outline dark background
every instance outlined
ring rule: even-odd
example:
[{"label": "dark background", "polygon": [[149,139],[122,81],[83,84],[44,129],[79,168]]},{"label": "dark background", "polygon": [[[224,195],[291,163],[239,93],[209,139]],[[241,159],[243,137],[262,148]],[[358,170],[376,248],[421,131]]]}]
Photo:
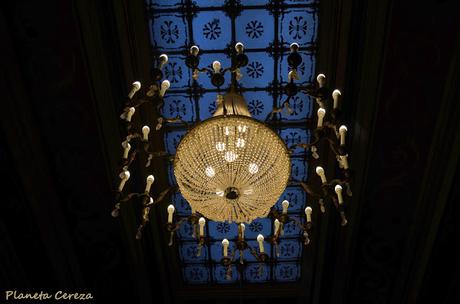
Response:
[{"label": "dark background", "polygon": [[[236,289],[224,298],[212,288],[177,292],[171,281],[167,262],[153,245],[132,240],[131,228],[111,218],[112,190],[116,182],[113,163],[119,156],[119,132],[116,113],[122,108],[119,96],[125,95],[133,76],[126,72],[127,48],[135,50],[144,34],[120,26],[122,20],[128,24],[144,24],[145,20],[136,15],[143,7],[142,1],[19,1],[2,2],[0,19],[1,43],[1,83],[0,153],[2,196],[0,203],[0,297],[4,299],[4,290],[91,292],[99,303],[110,301],[134,303],[229,303],[235,301],[257,303],[275,303],[279,300],[306,303],[460,303],[459,195],[460,175],[458,164],[460,152],[460,3],[456,0],[434,1],[322,1],[321,9],[329,17],[320,19],[320,39],[324,50],[319,59],[346,91],[347,115],[353,123],[353,145],[352,164],[356,171],[350,226],[346,230],[329,229],[321,269],[315,271],[311,284],[284,291],[267,287],[260,293],[248,287],[244,295]],[[110,126],[114,135],[109,137]]]}]

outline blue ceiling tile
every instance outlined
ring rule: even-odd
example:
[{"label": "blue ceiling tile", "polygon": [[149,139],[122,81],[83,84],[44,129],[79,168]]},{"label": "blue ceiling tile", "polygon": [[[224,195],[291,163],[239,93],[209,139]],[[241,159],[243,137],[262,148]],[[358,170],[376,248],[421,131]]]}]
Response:
[{"label": "blue ceiling tile", "polygon": [[188,88],[190,84],[191,75],[191,71],[185,64],[185,57],[181,56],[177,56],[170,55],[168,58],[168,63],[163,67],[164,78],[170,81],[170,90],[177,89],[181,89]]},{"label": "blue ceiling tile", "polygon": [[280,22],[279,39],[285,47],[288,47],[292,42],[296,42],[302,47],[311,45],[315,42],[317,30],[317,15],[313,9],[289,9],[281,15]]},{"label": "blue ceiling tile", "polygon": [[273,58],[270,57],[268,53],[264,52],[247,52],[246,54],[248,57],[248,65],[240,70],[243,74],[243,78],[240,80],[240,84],[245,88],[266,88],[273,82],[274,78],[274,65]]},{"label": "blue ceiling tile", "polygon": [[166,152],[172,155],[176,154],[176,149],[181,140],[186,133],[186,131],[184,130],[180,130],[178,131],[174,131],[166,132],[165,135],[166,148]]},{"label": "blue ceiling tile", "polygon": [[202,11],[197,13],[193,20],[193,34],[194,42],[200,49],[207,50],[225,49],[231,41],[231,22],[229,17],[222,11],[214,11],[210,12],[206,11]]},{"label": "blue ceiling tile", "polygon": [[302,156],[306,155],[306,149],[299,147],[294,147],[294,145],[302,143],[310,143],[310,132],[308,129],[296,128],[287,128],[279,130],[279,134],[289,149],[292,149],[292,156]]},{"label": "blue ceiling tile", "polygon": [[287,4],[311,4],[315,3],[315,0],[284,0],[284,3]]},{"label": "blue ceiling tile", "polygon": [[300,226],[296,223],[298,223],[302,225],[305,221],[304,219],[304,215],[302,216],[294,216],[290,216],[291,221],[290,221],[283,226],[283,238],[290,237],[301,237],[303,233],[303,231]]},{"label": "blue ceiling tile", "polygon": [[267,48],[274,38],[274,17],[270,14],[268,10],[243,10],[240,16],[237,17],[235,22],[236,30],[236,40],[242,42],[246,48]]},{"label": "blue ceiling tile", "polygon": [[[284,120],[294,121],[297,120],[304,120],[311,117],[312,107],[312,102],[311,97],[303,93],[298,93],[294,96],[289,99],[289,105],[292,110],[292,114],[289,114],[286,109],[281,112],[281,119]],[[280,108],[287,99],[287,95],[280,95],[278,102],[278,105]]]},{"label": "blue ceiling tile", "polygon": [[153,47],[163,51],[174,50],[185,47],[189,44],[188,39],[188,31],[185,18],[180,14],[155,14],[151,20],[149,25],[151,29],[151,42]]},{"label": "blue ceiling tile", "polygon": [[271,224],[272,226],[271,220],[268,218],[258,218],[249,223],[250,224],[245,224],[246,227],[245,232],[245,238],[248,239],[256,239],[259,234],[261,234],[265,236],[267,236],[271,234],[272,229]]},{"label": "blue ceiling tile", "polygon": [[178,215],[187,216],[191,214],[191,208],[187,201],[185,199],[180,192],[177,192],[173,194],[171,199],[175,207],[175,213],[176,211]]},{"label": "blue ceiling tile", "polygon": [[275,267],[274,276],[276,281],[286,282],[291,281],[296,281],[300,276],[300,268],[298,263],[289,263],[285,262],[287,263],[278,263]]},{"label": "blue ceiling tile", "polygon": [[295,158],[291,159],[291,177],[293,180],[300,181],[306,181],[307,179],[307,172],[308,168],[307,167],[307,163],[305,159],[304,159]]},{"label": "blue ceiling tile", "polygon": [[248,264],[244,272],[245,276],[245,279],[249,282],[254,283],[258,283],[265,282],[270,279],[270,269],[267,265],[258,263]]},{"label": "blue ceiling tile", "polygon": [[210,118],[214,113],[216,109],[216,103],[217,93],[207,93],[203,94],[199,99],[198,103],[199,107],[199,110],[200,120],[204,120]]},{"label": "blue ceiling tile", "polygon": [[279,256],[277,256],[277,260],[294,260],[299,258],[301,254],[301,250],[302,246],[300,242],[298,240],[294,239],[293,240],[281,239],[278,246],[279,246]]},{"label": "blue ceiling tile", "polygon": [[203,262],[207,260],[207,247],[203,245],[200,256],[197,256],[198,250],[198,246],[197,242],[185,242],[181,244],[180,245],[180,256],[182,261],[188,263],[194,263]]},{"label": "blue ceiling tile", "polygon": [[224,238],[231,239],[236,238],[238,234],[238,228],[236,223],[218,222],[213,221],[209,221],[208,223],[209,233],[211,238],[215,240],[223,240]]},{"label": "blue ceiling tile", "polygon": [[247,91],[242,94],[246,101],[248,105],[248,109],[251,114],[253,118],[264,121],[273,109],[273,97],[267,92],[263,91],[255,92]]},{"label": "blue ceiling tile", "polygon": [[190,284],[200,284],[207,283],[209,280],[209,270],[207,266],[203,265],[186,265],[183,270],[183,275],[185,282],[189,283]]},{"label": "blue ceiling tile", "polygon": [[[255,262],[257,261],[256,257],[250,252],[249,248],[243,252],[243,256],[245,261],[251,262]],[[256,254],[259,254],[259,246],[258,241],[255,240],[251,241],[247,241],[248,245],[254,250]],[[264,245],[264,249],[268,256],[271,256],[271,244],[265,240]],[[239,253],[236,256],[238,260],[239,257]],[[269,235],[265,235],[266,238]]]},{"label": "blue ceiling tile", "polygon": [[173,168],[173,164],[169,163],[168,164],[168,180],[170,185],[177,185],[177,181],[176,181]]},{"label": "blue ceiling tile", "polygon": [[178,231],[177,230],[177,235],[180,239],[185,240],[192,240],[196,239],[194,237],[193,225],[188,222],[189,221],[184,221],[181,225]]},{"label": "blue ceiling tile", "polygon": [[288,213],[297,213],[302,212],[305,207],[306,199],[306,193],[299,187],[287,187],[279,199],[275,206],[276,209],[280,211],[282,210],[282,201],[286,200],[290,202],[289,203]]},{"label": "blue ceiling tile", "polygon": [[167,118],[175,118],[179,116],[186,122],[192,122],[196,121],[195,109],[195,105],[194,101],[190,100],[189,96],[182,94],[169,94],[164,96],[164,104],[161,110],[162,115]]},{"label": "blue ceiling tile", "polygon": [[[210,252],[212,261],[219,263],[220,263],[223,257],[223,248],[222,241],[220,240],[212,243],[210,248]],[[228,253],[228,257],[232,256],[235,250],[236,246],[234,242],[233,241],[229,241]]]}]

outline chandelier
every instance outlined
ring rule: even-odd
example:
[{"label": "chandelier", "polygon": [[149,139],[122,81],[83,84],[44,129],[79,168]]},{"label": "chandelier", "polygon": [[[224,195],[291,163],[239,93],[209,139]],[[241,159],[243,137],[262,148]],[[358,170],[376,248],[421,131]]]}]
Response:
[{"label": "chandelier", "polygon": [[[303,231],[304,246],[310,243],[310,230],[313,225],[313,203],[317,201],[320,213],[325,213],[328,205],[336,208],[340,216],[340,223],[343,227],[348,223],[345,214],[345,196],[351,196],[350,175],[346,145],[347,126],[341,124],[341,91],[327,89],[325,75],[319,74],[315,85],[300,86],[295,83],[298,78],[297,69],[302,62],[297,42],[290,45],[288,83],[283,89],[287,97],[280,107],[274,107],[264,123],[251,117],[244,99],[238,92],[238,82],[243,76],[240,69],[249,63],[242,43],[236,43],[232,56],[232,67],[222,68],[220,62],[214,61],[211,68],[200,66],[199,47],[192,46],[186,58],[186,65],[192,70],[194,80],[198,80],[201,73],[205,73],[211,78],[211,82],[217,89],[215,114],[210,118],[190,127],[181,117],[167,118],[159,115],[154,129],[159,132],[164,125],[178,123],[186,125],[189,131],[180,142],[175,155],[169,155],[163,151],[153,151],[149,139],[150,127],[143,126],[140,132],[135,130],[139,125],[133,122],[134,115],[138,108],[150,103],[158,110],[163,106],[163,99],[170,85],[169,80],[163,80],[162,68],[168,61],[167,54],[160,55],[151,73],[154,82],[146,89],[145,96],[137,98],[136,94],[141,88],[140,82],[134,82],[121,117],[127,132],[123,145],[119,185],[115,192],[115,206],[111,216],[118,217],[122,204],[132,200],[142,207],[141,221],[135,238],[140,239],[143,229],[149,220],[150,208],[166,200],[170,194],[178,190],[191,206],[192,215],[175,221],[175,207],[171,204],[166,208],[167,216],[166,230],[169,234],[169,246],[173,245],[174,235],[185,221],[193,226],[194,236],[198,243],[197,256],[201,255],[201,248],[210,243],[205,233],[205,226],[208,220],[234,222],[238,223],[238,235],[235,249],[231,252],[228,239],[222,239],[222,265],[228,267],[227,277],[231,277],[231,266],[239,251],[239,264],[244,265],[243,251],[248,250],[261,263],[271,261],[264,248],[265,241],[271,244],[278,255],[278,241],[283,232],[283,226],[292,221]],[[266,124],[281,112],[292,113],[289,101],[299,92],[304,92],[315,99],[317,105],[316,122],[311,141],[287,147],[279,135]],[[126,194],[124,190],[126,182],[130,179],[130,166],[141,153],[145,156],[145,167],[150,167],[153,158],[163,158],[173,161],[174,175],[178,185],[166,189],[155,198],[149,194],[154,180],[154,175],[147,176],[144,191]],[[319,161],[324,149],[328,149],[336,156],[337,166],[330,172],[339,172],[335,179],[327,179],[325,169],[319,164],[314,170],[318,178],[312,177],[309,183],[292,180],[290,156],[292,150],[299,147],[308,150],[312,159]],[[288,216],[289,200],[282,201],[282,212],[273,208],[288,184],[300,186],[309,196],[308,205],[305,209],[305,222]],[[273,235],[257,236],[258,248],[252,248],[244,238],[245,225],[260,217],[271,217],[274,226]],[[226,72],[232,75],[232,83],[228,92],[221,92]]]}]

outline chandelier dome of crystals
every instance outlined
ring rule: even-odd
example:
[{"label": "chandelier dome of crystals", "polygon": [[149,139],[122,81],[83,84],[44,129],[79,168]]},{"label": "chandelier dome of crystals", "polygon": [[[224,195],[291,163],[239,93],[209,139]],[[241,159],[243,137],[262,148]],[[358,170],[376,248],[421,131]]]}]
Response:
[{"label": "chandelier dome of crystals", "polygon": [[181,193],[195,211],[210,219],[217,221],[251,222],[255,218],[267,216],[271,208],[276,202],[286,187],[290,172],[290,160],[288,151],[282,139],[272,130],[256,120],[246,116],[238,115],[221,116],[211,118],[203,122],[190,131],[181,141],[177,150],[174,163],[174,173]]}]

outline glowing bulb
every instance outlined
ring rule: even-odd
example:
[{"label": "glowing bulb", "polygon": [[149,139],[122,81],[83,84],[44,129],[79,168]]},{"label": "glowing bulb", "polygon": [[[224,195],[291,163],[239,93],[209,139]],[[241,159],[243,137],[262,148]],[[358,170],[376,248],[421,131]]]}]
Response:
[{"label": "glowing bulb", "polygon": [[338,198],[339,204],[343,204],[344,200],[343,202],[342,189],[343,188],[339,185],[336,185],[334,190],[335,190],[336,193]]},{"label": "glowing bulb", "polygon": [[219,73],[221,68],[221,63],[218,61],[214,61],[212,65],[214,72],[215,73]]},{"label": "glowing bulb", "polygon": [[242,222],[240,225],[241,237],[241,239],[244,239],[245,226]]},{"label": "glowing bulb", "polygon": [[152,185],[154,181],[154,177],[153,175],[149,175],[146,180],[146,184],[145,191],[147,193],[149,193]]},{"label": "glowing bulb", "polygon": [[227,239],[223,239],[222,241],[223,249],[223,256],[226,257],[227,257],[228,253],[228,251],[229,241]]},{"label": "glowing bulb", "polygon": [[321,166],[317,166],[316,168],[316,172],[318,176],[319,175],[323,184],[327,183],[327,182],[324,170]]},{"label": "glowing bulb", "polygon": [[324,74],[318,74],[317,78],[316,78],[318,83],[320,87],[323,87],[325,85],[326,77]]},{"label": "glowing bulb", "polygon": [[119,192],[120,190],[120,193],[123,189],[126,182],[130,177],[130,172],[128,171],[124,171],[119,175],[121,179],[118,189]]},{"label": "glowing bulb", "polygon": [[308,206],[308,207],[305,208],[305,210],[306,218],[307,222],[311,222],[311,220],[312,208]]},{"label": "glowing bulb", "polygon": [[170,81],[168,80],[164,80],[161,84],[161,88],[159,94],[162,98],[163,97],[165,93],[170,87]]},{"label": "glowing bulb", "polygon": [[216,145],[216,149],[220,152],[224,151],[226,147],[225,143],[221,142],[218,142]]},{"label": "glowing bulb", "polygon": [[164,65],[168,62],[168,56],[165,54],[163,54],[159,56],[159,68],[162,69]]},{"label": "glowing bulb", "polygon": [[151,129],[147,126],[143,126],[142,130],[143,138],[144,141],[148,141],[148,137],[150,130]]},{"label": "glowing bulb", "polygon": [[203,237],[204,235],[204,228],[206,221],[203,217],[200,217],[199,222],[198,220],[199,224],[199,233],[200,237]]},{"label": "glowing bulb", "polygon": [[348,131],[346,126],[345,125],[341,125],[343,126],[340,126],[339,130],[340,138],[340,145],[344,146],[345,144],[345,136],[347,131]]},{"label": "glowing bulb", "polygon": [[128,95],[129,99],[132,99],[136,92],[140,90],[141,86],[141,83],[138,81],[136,81],[132,83],[132,88]]},{"label": "glowing bulb", "polygon": [[259,166],[258,165],[254,163],[250,163],[248,167],[248,169],[249,173],[254,174],[256,174],[258,171],[259,170]]},{"label": "glowing bulb", "polygon": [[228,162],[234,162],[237,158],[239,156],[232,151],[226,151],[224,155],[224,159]]},{"label": "glowing bulb", "polygon": [[135,108],[134,107],[130,107],[126,115],[126,120],[127,122],[131,122],[132,117],[135,112]]},{"label": "glowing bulb", "polygon": [[205,174],[209,177],[211,178],[215,176],[215,171],[213,167],[212,166],[208,166],[205,170]]},{"label": "glowing bulb", "polygon": [[257,241],[259,245],[259,247],[260,253],[264,253],[264,238],[262,234],[259,234],[257,237]]},{"label": "glowing bulb", "polygon": [[341,92],[337,89],[332,92],[333,102],[333,109],[336,109],[338,106],[339,99],[341,95]]},{"label": "glowing bulb", "polygon": [[173,220],[173,216],[175,209],[175,207],[171,204],[170,204],[167,209],[168,215],[168,223],[170,223],[171,224]]},{"label": "glowing bulb", "polygon": [[197,56],[199,52],[199,47],[195,45],[191,47],[190,50],[190,54],[194,56]]},{"label": "glowing bulb", "polygon": [[241,148],[243,148],[245,145],[245,140],[241,138],[237,138],[236,145],[236,147]]},{"label": "glowing bulb", "polygon": [[232,127],[228,126],[224,127],[224,134],[227,136],[234,134],[233,133]]},{"label": "glowing bulb", "polygon": [[326,110],[323,108],[319,108],[317,112],[318,119],[317,124],[317,126],[318,128],[323,126],[323,119],[326,113]]},{"label": "glowing bulb", "polygon": [[240,54],[243,53],[244,49],[244,47],[243,43],[239,42],[237,42],[235,46],[235,49],[239,55]]},{"label": "glowing bulb", "polygon": [[289,201],[285,200],[282,203],[282,212],[283,214],[287,214],[289,205]]}]

